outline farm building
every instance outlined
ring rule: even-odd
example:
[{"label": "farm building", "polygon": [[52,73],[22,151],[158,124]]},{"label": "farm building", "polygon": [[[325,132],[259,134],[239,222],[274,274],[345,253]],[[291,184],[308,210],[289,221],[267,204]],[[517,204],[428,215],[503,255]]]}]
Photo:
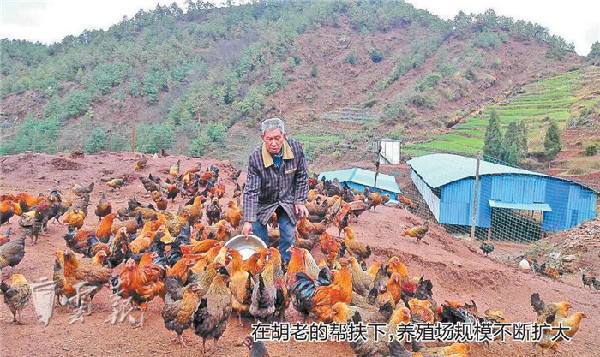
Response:
[{"label": "farm building", "polygon": [[[597,192],[590,188],[575,182],[546,175],[541,173],[488,162],[481,160],[480,165],[480,178],[477,197],[476,228],[491,228],[490,233],[497,227],[506,232],[511,230],[516,223],[539,221],[538,230],[551,231],[567,229],[596,216]],[[411,168],[411,178],[436,220],[441,224],[463,226],[470,226],[472,222],[477,159],[450,154],[439,153],[413,158],[407,162]]]},{"label": "farm building", "polygon": [[397,194],[401,194],[401,191],[394,177],[389,175],[379,173],[377,176],[377,180],[375,183],[375,172],[359,168],[354,168],[350,169],[334,170],[320,172],[317,179],[320,180],[324,177],[327,180],[332,180],[337,179],[341,184],[346,183],[351,189],[355,189],[362,192],[367,187],[373,192],[382,191],[382,194],[389,194],[391,198],[389,202],[396,204],[397,202]]}]

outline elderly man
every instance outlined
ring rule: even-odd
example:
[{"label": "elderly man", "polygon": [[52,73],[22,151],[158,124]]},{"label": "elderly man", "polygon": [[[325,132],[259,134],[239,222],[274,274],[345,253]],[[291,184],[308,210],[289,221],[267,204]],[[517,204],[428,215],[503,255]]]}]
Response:
[{"label": "elderly man", "polygon": [[279,249],[283,260],[289,260],[290,256],[288,248],[292,246],[295,240],[295,229],[298,217],[304,215],[308,216],[308,211],[305,205],[308,191],[308,176],[305,157],[302,146],[298,141],[287,137],[283,121],[278,118],[270,118],[261,123],[261,138],[263,143],[252,152],[249,158],[248,174],[244,191],[243,206],[243,212],[244,220],[243,233],[246,237],[251,233],[255,234],[268,244],[267,221],[272,217],[273,211],[277,215],[280,234]]}]

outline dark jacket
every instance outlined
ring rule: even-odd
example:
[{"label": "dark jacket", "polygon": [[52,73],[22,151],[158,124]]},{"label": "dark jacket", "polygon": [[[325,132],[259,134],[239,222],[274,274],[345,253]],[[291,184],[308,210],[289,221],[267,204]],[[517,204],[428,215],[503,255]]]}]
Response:
[{"label": "dark jacket", "polygon": [[294,204],[304,204],[307,198],[308,190],[308,175],[306,162],[302,146],[299,141],[288,137],[283,145],[283,158],[279,169],[273,162],[273,160],[264,143],[256,148],[249,157],[248,173],[244,191],[243,206],[244,221],[252,222],[257,221],[265,225],[279,205],[286,211],[294,225],[297,221]]}]

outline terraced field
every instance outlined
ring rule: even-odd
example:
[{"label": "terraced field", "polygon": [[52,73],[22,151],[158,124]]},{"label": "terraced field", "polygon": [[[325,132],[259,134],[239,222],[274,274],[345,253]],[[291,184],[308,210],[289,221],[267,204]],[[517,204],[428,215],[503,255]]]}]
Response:
[{"label": "terraced field", "polygon": [[573,105],[580,100],[576,93],[581,85],[582,70],[578,69],[555,77],[534,82],[523,86],[521,93],[499,104],[487,106],[477,115],[467,117],[448,133],[435,136],[432,141],[414,144],[407,143],[403,149],[405,153],[416,155],[441,151],[472,155],[483,148],[485,132],[488,124],[488,119],[491,111],[495,110],[499,117],[501,125],[505,131],[509,123],[524,120],[528,129],[529,151],[541,151],[546,128],[550,120],[555,120],[561,129],[565,127]]}]

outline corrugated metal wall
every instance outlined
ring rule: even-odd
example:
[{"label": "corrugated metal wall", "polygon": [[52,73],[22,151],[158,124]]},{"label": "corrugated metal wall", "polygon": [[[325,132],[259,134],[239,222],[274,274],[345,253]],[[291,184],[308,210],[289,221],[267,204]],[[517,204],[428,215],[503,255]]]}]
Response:
[{"label": "corrugated metal wall", "polygon": [[418,175],[414,170],[411,170],[411,178],[432,213],[438,222],[440,222],[440,199],[433,193],[429,187]]},{"label": "corrugated metal wall", "polygon": [[[552,208],[552,212],[545,212],[542,227],[544,231],[567,229],[596,216],[596,208],[597,196],[593,191],[569,182],[548,177],[542,177],[523,175],[491,175],[481,177],[478,193],[478,205],[476,223],[478,227],[487,228],[491,227],[491,220],[492,210],[488,203],[490,199],[514,203],[547,203]],[[442,190],[438,222],[448,224],[471,225],[472,215],[474,184],[474,178],[468,178],[444,185]]]}]

